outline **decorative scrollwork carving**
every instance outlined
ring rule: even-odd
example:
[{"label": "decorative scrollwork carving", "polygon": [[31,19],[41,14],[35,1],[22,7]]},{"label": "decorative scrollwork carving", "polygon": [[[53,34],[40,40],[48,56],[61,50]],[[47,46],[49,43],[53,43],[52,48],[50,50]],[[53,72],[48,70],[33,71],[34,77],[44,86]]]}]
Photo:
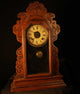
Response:
[{"label": "decorative scrollwork carving", "polygon": [[23,71],[23,65],[22,61],[18,61],[17,60],[16,65],[17,71],[16,69],[17,74],[21,74]]},{"label": "decorative scrollwork carving", "polygon": [[17,56],[16,67],[16,72],[18,77],[21,77],[19,76],[23,77],[21,75],[24,75],[23,72],[24,74],[24,70],[23,65],[24,67],[23,60],[22,47],[22,46],[18,48],[16,52]]}]

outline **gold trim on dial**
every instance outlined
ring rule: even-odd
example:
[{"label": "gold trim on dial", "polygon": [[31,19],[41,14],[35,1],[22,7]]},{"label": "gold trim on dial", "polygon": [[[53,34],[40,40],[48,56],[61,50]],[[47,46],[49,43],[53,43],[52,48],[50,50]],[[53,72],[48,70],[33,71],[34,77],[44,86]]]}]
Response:
[{"label": "gold trim on dial", "polygon": [[27,39],[30,45],[34,46],[35,47],[40,47],[44,45],[44,43],[45,45],[48,39],[48,30],[42,25],[33,25],[28,29],[27,34]]}]

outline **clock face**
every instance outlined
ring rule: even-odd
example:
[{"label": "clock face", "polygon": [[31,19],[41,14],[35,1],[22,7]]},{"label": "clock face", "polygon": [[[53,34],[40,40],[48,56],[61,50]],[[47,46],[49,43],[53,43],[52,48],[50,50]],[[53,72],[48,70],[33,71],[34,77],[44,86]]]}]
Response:
[{"label": "clock face", "polygon": [[27,39],[30,45],[31,45],[35,47],[40,47],[44,45],[47,41],[48,37],[48,30],[42,25],[33,25],[28,29],[27,34]]}]

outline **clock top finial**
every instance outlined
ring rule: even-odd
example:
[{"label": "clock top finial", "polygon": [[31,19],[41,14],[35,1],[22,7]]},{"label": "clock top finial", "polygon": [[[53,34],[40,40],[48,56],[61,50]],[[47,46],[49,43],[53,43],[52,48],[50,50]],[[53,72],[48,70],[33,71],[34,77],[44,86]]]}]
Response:
[{"label": "clock top finial", "polygon": [[47,10],[43,4],[38,2],[39,1],[35,1],[35,2],[29,4],[28,8],[26,10],[27,13],[31,15],[45,15],[47,12]]}]

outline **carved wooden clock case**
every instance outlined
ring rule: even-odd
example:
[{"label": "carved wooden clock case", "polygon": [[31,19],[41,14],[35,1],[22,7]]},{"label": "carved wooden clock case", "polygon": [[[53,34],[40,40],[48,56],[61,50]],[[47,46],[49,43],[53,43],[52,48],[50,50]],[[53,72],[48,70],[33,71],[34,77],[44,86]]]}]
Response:
[{"label": "carved wooden clock case", "polygon": [[16,67],[16,76],[15,76],[13,81],[11,85],[11,90],[12,92],[23,91],[35,90],[42,89],[58,87],[66,86],[63,80],[62,79],[63,76],[59,73],[59,65],[58,52],[58,48],[54,45],[54,41],[58,40],[57,39],[57,37],[60,31],[60,27],[56,22],[56,21],[52,19],[55,18],[55,14],[51,13],[47,13],[47,11],[43,4],[40,3],[36,1],[37,2],[32,3],[31,2],[26,10],[26,12],[22,12],[18,14],[18,18],[20,18],[20,20],[17,20],[16,25],[13,26],[13,32],[16,36],[17,37],[17,41],[21,43],[22,44],[20,48],[18,48],[16,52],[17,56]]}]

